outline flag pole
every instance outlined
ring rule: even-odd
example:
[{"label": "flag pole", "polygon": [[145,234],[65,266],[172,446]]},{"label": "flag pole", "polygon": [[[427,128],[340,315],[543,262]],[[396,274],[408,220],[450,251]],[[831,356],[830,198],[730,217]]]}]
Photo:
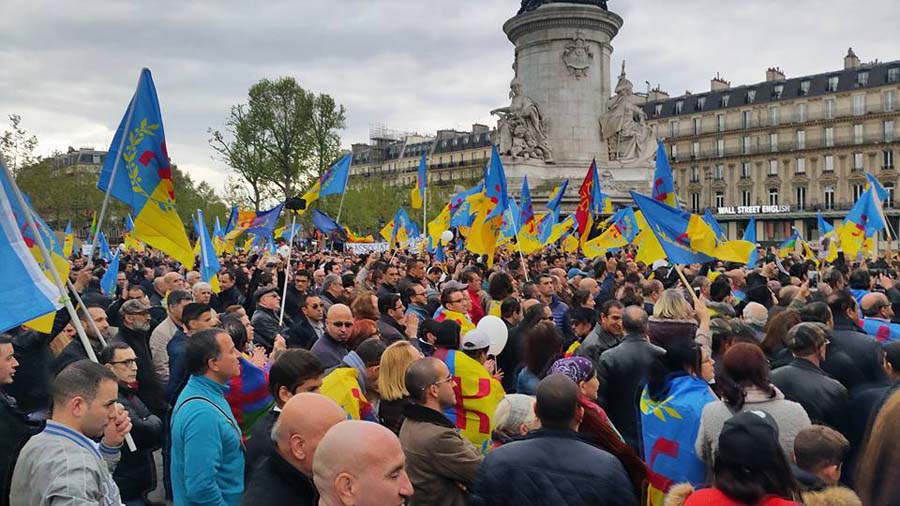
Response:
[{"label": "flag pole", "polygon": [[[85,331],[79,319],[76,311],[61,280],[48,249],[36,224],[31,207],[27,204],[9,170],[4,164],[0,164],[3,169],[5,176],[10,182],[18,204],[25,212],[26,222],[34,234],[36,243],[51,275],[53,281],[59,292],[60,300],[65,306],[81,342],[89,359],[97,364],[98,360],[91,346]],[[130,434],[126,434],[125,440],[129,448],[133,453],[137,449]]]},{"label": "flag pole", "polygon": [[296,213],[292,211],[291,225],[289,243],[289,252],[286,260],[285,279],[282,297],[281,298],[281,303],[279,319],[279,326],[282,325],[286,304],[286,295],[289,281],[294,235],[296,217]]},{"label": "flag pole", "polygon": [[140,88],[141,78],[139,76],[139,81],[129,105],[126,115],[125,123],[117,150],[104,198],[98,218],[94,236],[92,240],[89,264],[92,264],[95,256],[98,243],[99,233],[102,227],[116,175],[122,156],[122,152],[132,120],[138,92]]}]

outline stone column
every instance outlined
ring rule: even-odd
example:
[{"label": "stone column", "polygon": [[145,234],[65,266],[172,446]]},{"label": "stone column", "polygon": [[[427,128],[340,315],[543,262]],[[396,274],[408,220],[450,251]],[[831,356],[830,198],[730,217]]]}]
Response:
[{"label": "stone column", "polygon": [[599,119],[606,111],[607,101],[610,96],[610,57],[612,50],[611,42],[624,22],[620,16],[595,6],[560,3],[550,3],[533,11],[512,17],[502,28],[516,48],[517,79],[522,84],[522,92],[536,103],[547,123],[547,134],[555,163],[562,169],[568,166],[586,168],[593,157],[601,161],[607,159],[606,147],[601,143]]}]

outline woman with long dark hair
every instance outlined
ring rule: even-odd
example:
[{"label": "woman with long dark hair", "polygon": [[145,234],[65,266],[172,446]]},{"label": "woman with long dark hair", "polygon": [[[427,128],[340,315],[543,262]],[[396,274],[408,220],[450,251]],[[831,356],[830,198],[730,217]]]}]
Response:
[{"label": "woman with long dark hair", "polygon": [[673,488],[666,499],[666,506],[741,506],[745,505],[764,506],[790,506],[799,505],[800,494],[799,487],[779,443],[779,428],[774,419],[764,411],[755,410],[738,414],[726,421],[717,442],[721,450],[716,456],[712,469],[712,487],[696,491],[689,485],[680,485]]},{"label": "woman with long dark hair", "polygon": [[[563,352],[563,338],[556,326],[550,321],[542,321],[534,327],[525,331],[524,367],[520,372],[517,379],[517,393],[533,396],[538,383],[546,376],[548,370],[555,360],[561,357]],[[545,309],[549,312],[549,306]]]},{"label": "woman with long dark hair", "polygon": [[887,400],[875,419],[869,432],[868,441],[859,459],[856,471],[856,489],[864,505],[893,505],[900,504],[900,422],[900,391],[895,391]]},{"label": "woman with long dark hair", "polygon": [[765,336],[760,345],[770,364],[770,369],[775,369],[781,366],[786,365],[793,360],[793,356],[789,350],[785,347],[785,338],[789,330],[802,321],[798,313],[792,310],[784,310],[775,315],[771,315],[764,328]]},{"label": "woman with long dark hair", "polygon": [[700,427],[695,449],[699,457],[708,464],[713,464],[719,436],[726,421],[736,413],[745,411],[762,410],[768,412],[779,426],[780,442],[785,456],[789,458],[793,455],[793,441],[797,434],[803,429],[811,425],[808,415],[800,404],[785,399],[783,393],[770,383],[768,363],[762,351],[757,345],[746,343],[736,343],[723,356],[721,373],[716,376],[716,384],[722,399],[708,405],[703,409]]}]

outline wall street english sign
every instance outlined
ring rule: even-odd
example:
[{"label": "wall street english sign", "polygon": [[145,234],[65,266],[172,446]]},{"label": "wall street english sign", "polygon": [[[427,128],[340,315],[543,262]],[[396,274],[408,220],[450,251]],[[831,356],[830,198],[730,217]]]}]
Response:
[{"label": "wall street english sign", "polygon": [[787,213],[791,211],[791,205],[766,205],[762,206],[733,206],[717,207],[717,213],[726,215],[743,214],[774,214]]}]

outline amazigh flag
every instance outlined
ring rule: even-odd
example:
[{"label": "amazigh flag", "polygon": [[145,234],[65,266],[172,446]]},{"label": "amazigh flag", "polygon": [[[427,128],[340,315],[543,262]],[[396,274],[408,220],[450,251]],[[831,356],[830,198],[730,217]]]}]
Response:
[{"label": "amazigh flag", "polygon": [[347,419],[354,420],[361,420],[377,422],[372,405],[363,392],[359,382],[357,369],[352,367],[338,367],[330,372],[323,380],[319,392],[337,403],[347,414]]},{"label": "amazigh flag", "polygon": [[752,268],[756,265],[759,256],[756,248],[757,241],[756,220],[755,216],[749,220],[743,236],[743,240],[751,243],[754,245],[754,249],[749,258],[747,265]]},{"label": "amazigh flag", "polygon": [[411,190],[411,204],[413,209],[420,209],[422,208],[425,195],[427,181],[426,180],[426,154],[423,150],[417,174],[416,186]]},{"label": "amazigh flag", "polygon": [[443,361],[447,366],[453,379],[453,385],[456,398],[455,405],[445,410],[444,414],[459,429],[460,435],[475,445],[484,455],[491,447],[491,433],[495,426],[493,418],[497,406],[505,394],[502,385],[488,373],[484,366],[461,351],[440,348],[435,351],[433,356]]},{"label": "amazigh flag", "polygon": [[496,145],[492,145],[492,149],[491,162],[485,179],[484,194],[493,205],[487,215],[479,219],[486,220],[502,216],[507,209],[509,204],[509,199],[507,191],[507,181],[505,173]]},{"label": "amazigh flag", "polygon": [[[43,332],[50,332],[56,311],[62,307],[58,290],[50,279],[50,274],[36,243],[37,234],[28,225],[25,211],[18,203],[12,181],[7,178],[8,171],[0,166],[0,259],[0,306],[4,307],[0,314],[0,332],[5,332],[29,321],[29,326]],[[50,240],[49,229],[39,231],[53,257],[54,264],[59,265]],[[69,274],[67,268],[65,273],[59,272],[62,280]],[[68,262],[60,255],[63,264],[68,268]],[[41,225],[36,223],[40,230]]]},{"label": "amazigh flag", "polygon": [[197,238],[197,242],[200,246],[199,251],[200,269],[201,280],[210,284],[214,293],[218,293],[221,289],[217,275],[221,268],[211,240],[205,225],[205,221],[202,211],[198,209],[194,225]]},{"label": "amazigh flag", "polygon": [[117,249],[104,274],[100,281],[100,285],[103,293],[109,297],[114,298],[116,295],[117,277],[119,269],[119,261],[120,251]]},{"label": "amazigh flag", "polygon": [[276,206],[266,211],[241,211],[238,213],[237,224],[234,230],[240,230],[244,232],[251,233],[259,237],[270,237],[273,233],[284,205],[283,201]]},{"label": "amazigh flag", "polygon": [[353,156],[351,152],[342,157],[322,175],[319,186],[318,197],[322,197],[334,194],[340,194],[345,192],[349,176],[349,171]]},{"label": "amazigh flag", "polygon": [[670,380],[669,389],[662,400],[652,400],[645,386],[642,392],[639,404],[643,457],[648,467],[648,503],[652,506],[662,506],[665,494],[675,484],[688,482],[697,487],[703,485],[706,479],[706,466],[696,453],[695,449],[703,407],[716,400],[707,383],[701,379],[690,375],[682,375]]},{"label": "amazigh flag", "polygon": [[143,245],[137,240],[133,237],[134,225],[131,215],[130,214],[125,218],[127,218],[126,225],[126,231],[123,235],[124,244],[127,249],[137,251],[144,251],[145,249]]},{"label": "amazigh flag", "polygon": [[71,219],[67,224],[64,234],[63,253],[66,258],[70,257],[72,254],[74,246],[74,233],[72,228]]},{"label": "amazigh flag", "polygon": [[99,255],[100,258],[105,260],[108,262],[112,262],[113,255],[110,247],[102,231],[98,232],[98,245],[100,250]]},{"label": "amazigh flag", "polygon": [[866,240],[874,236],[879,231],[885,228],[885,222],[882,217],[873,187],[863,193],[851,209],[844,221],[839,233],[842,249],[851,258],[855,258],[860,251],[865,248]]},{"label": "amazigh flag", "polygon": [[639,229],[638,224],[633,210],[630,206],[619,210],[610,219],[611,225],[597,237],[586,242],[582,246],[582,250],[587,258],[592,259],[608,251],[613,251],[623,247],[630,243],[637,236]]},{"label": "amazigh flag", "polygon": [[599,185],[599,177],[598,175],[596,162],[594,159],[585,177],[579,190],[579,195],[580,199],[574,215],[577,223],[577,231],[579,236],[585,235],[591,229],[592,218],[591,214],[595,206],[592,200],[596,197],[595,190]]},{"label": "amazigh flag", "polygon": [[[143,69],[137,89],[112,141],[97,187],[130,207],[135,217],[135,238],[170,255],[184,265],[193,265],[192,250],[182,222],[177,212],[171,165],[167,150],[161,114],[154,84],[149,69]],[[113,167],[117,167],[117,175],[113,178]],[[113,183],[109,189],[111,179]]]},{"label": "amazigh flag", "polygon": [[664,144],[658,140],[656,163],[656,167],[654,175],[652,192],[651,196],[655,199],[677,209],[681,209],[675,191],[674,179]]}]

